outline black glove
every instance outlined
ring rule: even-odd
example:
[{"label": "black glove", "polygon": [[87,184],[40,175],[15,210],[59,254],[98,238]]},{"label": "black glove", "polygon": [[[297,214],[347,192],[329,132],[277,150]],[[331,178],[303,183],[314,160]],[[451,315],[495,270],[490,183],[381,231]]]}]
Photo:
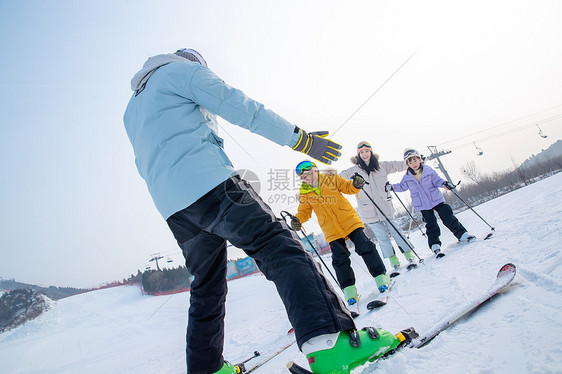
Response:
[{"label": "black glove", "polygon": [[300,230],[302,226],[300,221],[297,217],[293,217],[291,220],[291,228],[296,231]]},{"label": "black glove", "polygon": [[452,190],[456,188],[456,186],[452,184],[451,184],[447,181],[445,181],[443,185],[443,187],[449,190]]},{"label": "black glove", "polygon": [[355,174],[352,178],[354,188],[361,189],[364,187],[365,183],[365,181],[363,177],[358,174]]},{"label": "black glove", "polygon": [[302,134],[297,144],[293,149],[308,155],[313,158],[327,164],[331,164],[332,161],[336,161],[341,154],[338,150],[342,148],[342,146],[330,140],[325,138],[328,134],[328,131],[324,131],[312,132],[309,134],[305,131],[301,129]]},{"label": "black glove", "polygon": [[388,192],[392,191],[393,189],[393,187],[391,183],[387,181],[385,185],[385,191]]}]

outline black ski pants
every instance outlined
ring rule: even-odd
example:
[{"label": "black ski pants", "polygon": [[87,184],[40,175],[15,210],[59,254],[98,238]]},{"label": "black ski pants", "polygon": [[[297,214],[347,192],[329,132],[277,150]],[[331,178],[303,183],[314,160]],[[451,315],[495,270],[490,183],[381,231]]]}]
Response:
[{"label": "black ski pants", "polygon": [[441,233],[434,211],[438,213],[444,225],[459,239],[467,231],[454,215],[452,209],[448,204],[440,203],[431,209],[421,211],[423,219],[426,224],[426,232],[429,247],[435,244],[442,244],[439,238]]},{"label": "black ski pants", "polygon": [[[359,228],[350,233],[347,237],[355,244],[355,252],[362,257],[370,273],[374,277],[386,273],[386,269],[383,262],[378,253],[375,245],[365,234],[362,228]],[[351,266],[350,253],[346,246],[345,239],[341,238],[329,243],[332,253],[332,264],[336,273],[337,278],[341,288],[343,289],[349,286],[354,285],[356,280],[354,272]]]},{"label": "black ski pants", "polygon": [[321,272],[318,265],[303,247],[300,240],[284,221],[277,219],[274,214],[247,182],[236,176],[227,180],[209,192],[187,208],[172,215],[167,222],[183,252],[189,272],[195,276],[191,285],[186,342],[187,374],[209,374],[218,371],[223,366],[223,358],[225,303],[227,291],[226,272],[227,257],[226,240],[253,258],[267,279],[274,282],[295,332],[299,349],[305,341],[316,336],[355,328],[354,321],[342,302]]}]

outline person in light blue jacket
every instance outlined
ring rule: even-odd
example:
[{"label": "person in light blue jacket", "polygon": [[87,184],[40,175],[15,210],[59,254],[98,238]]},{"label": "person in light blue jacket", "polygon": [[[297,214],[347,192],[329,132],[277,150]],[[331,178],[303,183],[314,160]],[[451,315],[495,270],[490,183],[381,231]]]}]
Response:
[{"label": "person in light blue jacket", "polygon": [[[295,332],[298,345],[304,353],[314,355],[316,351],[326,352],[326,341],[337,342],[341,356],[330,363],[343,368],[365,360],[382,349],[366,330],[357,332],[362,344],[360,349],[351,348],[348,331],[355,331],[353,319],[298,238],[283,220],[279,220],[248,183],[239,177],[223,148],[223,141],[218,134],[217,116],[266,138],[281,146],[288,146],[327,164],[339,159],[341,146],[327,139],[327,132],[307,133],[247,96],[241,91],[228,85],[210,70],[202,56],[193,49],[182,49],[173,54],[163,54],[149,58],[130,83],[133,93],[124,115],[125,128],[134,150],[136,167],[146,183],[157,209],[166,221],[185,257],[187,270],[195,276],[192,282],[186,339],[187,373],[233,374],[237,369],[223,359],[225,303],[227,290],[226,280],[227,240],[253,258],[264,275],[275,284]],[[319,356],[316,363],[323,363]]]},{"label": "person in light blue jacket", "polygon": [[[145,181],[156,206],[164,219],[193,203],[210,190],[236,173],[223,148],[223,139],[219,137],[216,115],[266,138],[282,146],[286,145],[327,163],[337,159],[341,146],[319,136],[308,134],[257,102],[249,98],[241,91],[227,85],[207,67],[202,57],[197,54],[203,63],[193,62],[176,54],[164,54],[149,58],[139,72],[131,80],[131,89],[135,92],[128,105],[124,117],[125,127],[134,149],[137,169]],[[305,150],[307,139],[309,144]]]},{"label": "person in light blue jacket", "polygon": [[416,210],[421,212],[426,226],[426,233],[428,240],[428,244],[432,251],[439,257],[442,255],[441,250],[440,231],[434,211],[438,213],[443,223],[455,236],[460,241],[469,241],[475,238],[474,236],[469,234],[462,224],[458,220],[454,215],[451,207],[446,203],[443,195],[439,189],[442,187],[451,190],[456,187],[440,178],[436,172],[430,167],[423,164],[423,160],[420,154],[417,150],[411,148],[407,148],[404,152],[404,159],[408,168],[406,173],[399,184],[387,184],[385,189],[388,191],[393,190],[397,192],[403,192],[409,190],[411,195],[412,205]]}]

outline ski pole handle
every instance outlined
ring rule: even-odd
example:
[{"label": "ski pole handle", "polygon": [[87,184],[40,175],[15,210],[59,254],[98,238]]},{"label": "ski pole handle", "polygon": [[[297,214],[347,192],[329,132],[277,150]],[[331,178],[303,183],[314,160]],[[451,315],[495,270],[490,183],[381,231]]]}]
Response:
[{"label": "ski pole handle", "polygon": [[238,374],[241,373],[245,373],[246,371],[245,364],[249,361],[255,358],[260,356],[260,352],[256,351],[254,351],[254,355],[252,357],[248,358],[243,361],[239,363],[234,365]]},{"label": "ski pole handle", "polygon": [[[364,179],[358,172],[355,172],[353,176],[353,177],[358,176]],[[367,184],[369,184],[365,179],[365,184],[369,185]]]},{"label": "ski pole handle", "polygon": [[287,215],[290,219],[292,219],[295,217],[292,214],[286,211],[281,211],[280,213],[283,219],[285,220]]}]

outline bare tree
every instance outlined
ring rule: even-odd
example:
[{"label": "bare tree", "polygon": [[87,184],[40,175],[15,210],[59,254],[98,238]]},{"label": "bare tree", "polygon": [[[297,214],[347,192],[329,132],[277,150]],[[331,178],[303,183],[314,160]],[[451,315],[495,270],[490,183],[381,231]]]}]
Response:
[{"label": "bare tree", "polygon": [[517,163],[514,157],[515,156],[511,156],[511,160],[514,166],[513,172],[518,176],[519,180],[525,184],[526,186],[528,183],[528,179],[526,176],[525,168],[524,168]]},{"label": "bare tree", "polygon": [[464,175],[477,184],[481,181],[481,174],[476,165],[474,161],[469,161],[461,167],[461,171],[463,175]]}]

